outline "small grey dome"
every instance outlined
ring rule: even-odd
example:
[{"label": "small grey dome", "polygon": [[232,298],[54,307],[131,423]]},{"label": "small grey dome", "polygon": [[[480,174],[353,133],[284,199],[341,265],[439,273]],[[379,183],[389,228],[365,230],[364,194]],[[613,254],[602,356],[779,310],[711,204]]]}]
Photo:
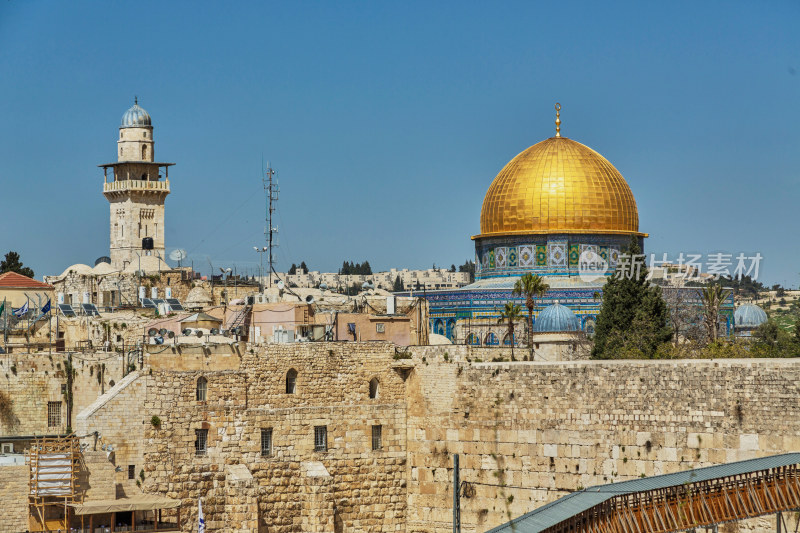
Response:
[{"label": "small grey dome", "polygon": [[540,312],[533,326],[533,332],[555,332],[580,331],[580,321],[576,315],[567,307],[558,303],[554,303]]},{"label": "small grey dome", "polygon": [[753,328],[758,326],[767,321],[768,319],[766,312],[758,306],[754,304],[746,303],[738,307],[734,314],[735,327]]},{"label": "small grey dome", "polygon": [[126,111],[122,118],[121,125],[122,128],[131,127],[142,127],[151,126],[151,118],[147,111],[138,106],[138,98],[136,98],[134,106],[133,106]]}]

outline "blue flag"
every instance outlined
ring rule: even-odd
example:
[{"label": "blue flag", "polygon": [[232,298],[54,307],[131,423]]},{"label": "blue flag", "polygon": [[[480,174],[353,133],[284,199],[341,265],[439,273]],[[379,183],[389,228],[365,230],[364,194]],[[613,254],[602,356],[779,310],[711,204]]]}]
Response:
[{"label": "blue flag", "polygon": [[51,310],[51,301],[49,298],[48,301],[45,306],[41,309],[41,314],[42,316],[50,312]]},{"label": "blue flag", "polygon": [[13,309],[13,313],[17,318],[21,318],[22,317],[27,313],[29,309],[29,304],[27,300],[24,305],[22,307],[15,309]]}]

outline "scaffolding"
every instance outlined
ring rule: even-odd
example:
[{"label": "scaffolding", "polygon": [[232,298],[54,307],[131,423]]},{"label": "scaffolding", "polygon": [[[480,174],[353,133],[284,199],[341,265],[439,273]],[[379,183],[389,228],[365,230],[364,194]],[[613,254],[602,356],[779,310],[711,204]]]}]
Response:
[{"label": "scaffolding", "polygon": [[78,502],[76,486],[80,465],[80,447],[78,438],[74,435],[62,437],[38,437],[31,444],[27,458],[30,466],[29,489],[29,530],[33,532],[67,530],[71,521],[72,509],[69,505]]}]

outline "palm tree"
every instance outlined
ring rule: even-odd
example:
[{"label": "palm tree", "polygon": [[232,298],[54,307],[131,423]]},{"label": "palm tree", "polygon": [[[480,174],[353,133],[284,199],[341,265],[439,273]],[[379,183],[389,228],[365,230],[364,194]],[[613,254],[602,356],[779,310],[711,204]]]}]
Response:
[{"label": "palm tree", "polygon": [[525,305],[528,310],[528,346],[532,347],[533,310],[535,306],[535,302],[534,298],[540,298],[544,296],[546,292],[550,287],[540,275],[534,275],[530,273],[525,273],[515,284],[512,294],[514,296],[519,296],[524,295],[526,300]]},{"label": "palm tree", "polygon": [[711,342],[716,342],[718,337],[718,322],[720,309],[725,300],[730,296],[731,291],[727,289],[723,289],[719,284],[713,284],[698,291],[703,307],[703,321],[708,333],[709,338]]},{"label": "palm tree", "polygon": [[511,340],[512,351],[511,356],[512,360],[514,360],[514,332],[515,322],[519,320],[522,316],[522,312],[520,306],[511,302],[507,302],[502,310],[500,310],[500,318],[497,323],[507,323],[508,335]]}]

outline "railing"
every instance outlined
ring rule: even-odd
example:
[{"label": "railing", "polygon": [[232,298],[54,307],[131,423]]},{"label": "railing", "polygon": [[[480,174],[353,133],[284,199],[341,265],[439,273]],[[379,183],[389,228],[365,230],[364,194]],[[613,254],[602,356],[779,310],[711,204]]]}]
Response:
[{"label": "railing", "polygon": [[161,181],[135,180],[122,180],[104,183],[104,193],[109,192],[131,190],[152,190],[169,192],[170,190],[169,180],[167,179]]}]

